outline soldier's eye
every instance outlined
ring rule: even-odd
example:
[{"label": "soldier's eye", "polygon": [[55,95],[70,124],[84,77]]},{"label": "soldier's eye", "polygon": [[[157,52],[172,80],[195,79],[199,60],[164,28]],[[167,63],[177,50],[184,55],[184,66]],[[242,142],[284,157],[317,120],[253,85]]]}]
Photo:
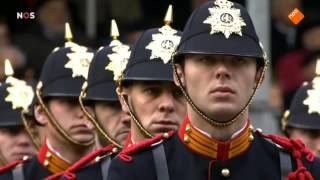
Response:
[{"label": "soldier's eye", "polygon": [[213,64],[215,61],[213,57],[208,56],[204,56],[200,58],[199,57],[199,61],[205,64]]},{"label": "soldier's eye", "polygon": [[159,94],[160,94],[160,89],[155,87],[147,87],[149,88],[145,88],[143,91],[144,93],[150,95],[155,96]]},{"label": "soldier's eye", "polygon": [[247,60],[243,58],[239,58],[238,61],[238,62],[242,64],[247,63]]},{"label": "soldier's eye", "polygon": [[306,130],[305,132],[307,135],[308,136],[312,139],[316,139],[320,137],[320,131],[318,130]]},{"label": "soldier's eye", "polygon": [[247,59],[240,57],[235,57],[231,59],[232,64],[236,65],[240,65],[245,64],[249,61]]},{"label": "soldier's eye", "polygon": [[176,88],[173,92],[173,94],[175,98],[179,98],[183,96],[183,95],[182,91],[178,88]]}]

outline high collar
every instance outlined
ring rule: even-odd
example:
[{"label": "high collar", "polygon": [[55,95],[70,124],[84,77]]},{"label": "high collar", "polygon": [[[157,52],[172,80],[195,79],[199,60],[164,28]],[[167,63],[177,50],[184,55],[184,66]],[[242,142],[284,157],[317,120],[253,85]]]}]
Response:
[{"label": "high collar", "polygon": [[49,145],[47,140],[46,143],[43,143],[37,157],[40,163],[41,164],[45,167],[52,173],[56,173],[64,171],[69,167],[72,165],[72,164],[63,159],[60,155],[51,148],[49,148]]},{"label": "high collar", "polygon": [[182,142],[192,151],[204,156],[214,159],[223,161],[231,159],[243,153],[248,150],[253,139],[252,132],[250,128],[250,123],[248,122],[243,130],[230,140],[224,141],[220,141],[209,136],[200,131],[191,124],[188,116],[186,115],[185,119],[184,119],[179,131],[179,137]]}]

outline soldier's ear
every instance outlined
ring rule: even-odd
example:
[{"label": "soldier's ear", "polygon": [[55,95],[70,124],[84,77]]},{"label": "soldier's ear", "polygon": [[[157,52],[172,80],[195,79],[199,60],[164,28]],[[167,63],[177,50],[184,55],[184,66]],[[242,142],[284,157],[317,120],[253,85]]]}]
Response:
[{"label": "soldier's ear", "polygon": [[129,112],[128,108],[125,103],[124,96],[127,96],[127,89],[126,88],[124,89],[123,90],[120,94],[119,96],[118,94],[118,98],[120,102],[123,113],[124,112],[127,114],[129,114]]},{"label": "soldier's ear", "polygon": [[39,105],[35,105],[34,108],[34,115],[37,122],[42,125],[47,125],[48,123],[48,118],[45,112],[42,107],[38,104]]},{"label": "soldier's ear", "polygon": [[[180,64],[175,64],[177,74],[180,80],[181,84],[181,86],[185,87],[185,83],[184,70],[182,65]],[[178,86],[180,85],[175,73],[173,71],[173,76],[175,84]]]}]

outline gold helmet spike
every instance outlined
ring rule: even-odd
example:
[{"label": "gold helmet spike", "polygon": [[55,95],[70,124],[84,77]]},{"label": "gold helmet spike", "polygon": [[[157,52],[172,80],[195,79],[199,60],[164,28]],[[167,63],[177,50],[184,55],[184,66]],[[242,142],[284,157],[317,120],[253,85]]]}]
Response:
[{"label": "gold helmet spike", "polygon": [[171,4],[170,4],[167,11],[164,19],[165,25],[169,25],[168,26],[173,22],[173,8]]},{"label": "gold helmet spike", "polygon": [[14,73],[13,68],[9,59],[5,59],[5,75],[8,76],[12,76]]},{"label": "gold helmet spike", "polygon": [[65,36],[66,42],[71,42],[73,37],[70,26],[68,22],[66,22],[65,25]]},{"label": "gold helmet spike", "polygon": [[112,37],[112,41],[110,42],[109,46],[117,46],[122,44],[118,39],[119,35],[119,31],[115,20],[113,19],[112,18],[111,25],[110,36]]},{"label": "gold helmet spike", "polygon": [[320,58],[317,59],[316,69],[315,74],[316,72],[316,76],[320,76]]},{"label": "gold helmet spike", "polygon": [[119,36],[119,32],[118,27],[115,20],[113,19],[112,18],[111,25],[110,36],[114,39],[112,40],[116,40]]}]

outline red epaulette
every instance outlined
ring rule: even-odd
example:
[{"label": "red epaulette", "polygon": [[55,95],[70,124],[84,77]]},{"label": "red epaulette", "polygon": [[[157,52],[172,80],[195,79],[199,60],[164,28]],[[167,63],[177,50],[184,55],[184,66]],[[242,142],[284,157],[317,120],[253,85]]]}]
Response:
[{"label": "red epaulette", "polygon": [[296,163],[297,168],[294,172],[290,172],[286,178],[286,180],[314,180],[314,179],[311,174],[304,165],[301,159],[304,156],[306,160],[311,163],[314,161],[314,154],[305,146],[301,140],[297,139],[294,140],[279,136],[270,134],[268,135],[264,134],[260,131],[256,131],[257,135],[258,135],[264,138],[269,139],[273,142],[279,145],[290,152]]},{"label": "red epaulette", "polygon": [[[69,180],[73,180],[76,179],[76,174],[75,176],[74,171],[88,164],[101,155],[107,153],[116,153],[118,152],[118,148],[113,144],[111,144],[107,146],[96,150],[89,154],[83,157],[78,161],[71,166],[66,170],[62,172],[58,173],[55,174],[45,178],[45,180],[56,180],[63,176],[64,177]],[[107,155],[112,155],[110,154],[109,154]]]},{"label": "red epaulette", "polygon": [[17,165],[22,164],[28,161],[29,159],[26,155],[26,158],[24,158],[21,160],[16,160],[9,163],[1,167],[0,168],[0,173],[3,173],[16,167]]},{"label": "red epaulette", "polygon": [[144,141],[131,145],[131,146],[124,149],[118,154],[119,158],[126,162],[130,162],[134,159],[129,155],[133,154],[138,151],[146,148],[149,147],[154,144],[158,142],[160,142],[165,139],[167,139],[173,136],[174,132],[175,131],[170,131],[166,133],[161,133],[152,138],[144,140]]}]

